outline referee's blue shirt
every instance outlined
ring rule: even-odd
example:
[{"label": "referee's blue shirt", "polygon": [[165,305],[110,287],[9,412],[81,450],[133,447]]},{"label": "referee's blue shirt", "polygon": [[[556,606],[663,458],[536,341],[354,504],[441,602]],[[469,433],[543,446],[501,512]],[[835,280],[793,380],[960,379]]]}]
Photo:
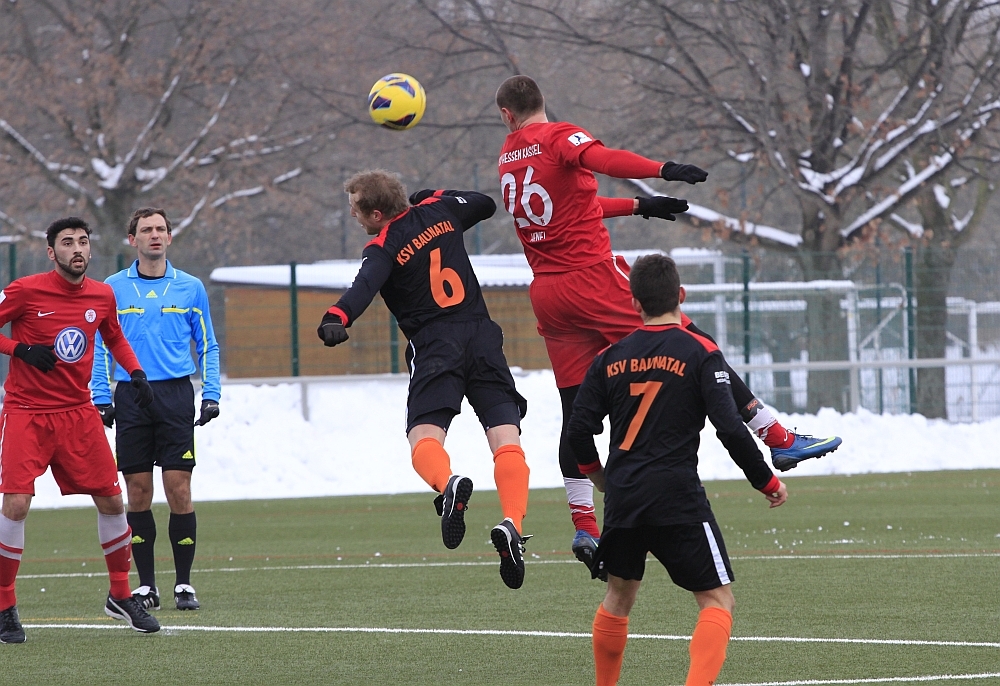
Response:
[{"label": "referee's blue shirt", "polygon": [[[107,277],[106,283],[112,286],[116,297],[118,317],[123,331],[149,381],[159,381],[187,377],[198,371],[191,355],[190,342],[194,340],[201,370],[202,398],[218,401],[221,396],[219,350],[210,315],[207,291],[199,279],[173,267],[167,259],[165,276],[157,279],[141,278],[138,273],[138,260],[127,269]],[[123,367],[116,365],[99,332],[95,336],[95,351],[91,387],[94,404],[110,404],[112,400],[110,385],[111,380],[128,381],[130,377]]]}]

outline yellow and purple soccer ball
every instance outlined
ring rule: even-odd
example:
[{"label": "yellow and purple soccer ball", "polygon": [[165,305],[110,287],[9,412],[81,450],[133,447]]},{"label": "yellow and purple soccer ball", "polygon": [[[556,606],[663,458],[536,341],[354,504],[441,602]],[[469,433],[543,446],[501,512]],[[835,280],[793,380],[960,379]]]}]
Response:
[{"label": "yellow and purple soccer ball", "polygon": [[426,107],[426,97],[424,89],[416,79],[404,73],[392,73],[381,78],[373,86],[368,96],[368,110],[372,119],[381,126],[395,130],[404,130],[414,127],[420,120]]}]

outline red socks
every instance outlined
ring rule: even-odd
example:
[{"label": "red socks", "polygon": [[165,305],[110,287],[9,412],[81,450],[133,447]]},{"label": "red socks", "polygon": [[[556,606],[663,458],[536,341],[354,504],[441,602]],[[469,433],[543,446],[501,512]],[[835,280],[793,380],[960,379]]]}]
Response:
[{"label": "red socks", "polygon": [[601,604],[598,609],[594,618],[592,638],[596,672],[596,686],[613,686],[617,683],[620,673],[627,639],[628,625],[628,617],[618,617],[607,612]]},{"label": "red socks", "polygon": [[112,598],[123,599],[131,597],[131,591],[129,583],[129,575],[131,559],[131,541],[132,533],[124,513],[117,515],[106,515],[98,513],[98,526],[99,536],[110,578],[110,590]]},{"label": "red socks", "polygon": [[597,523],[594,506],[592,505],[582,505],[574,503],[569,503],[572,519],[576,530],[581,530],[585,531],[596,539],[600,539],[600,531]]},{"label": "red socks", "polygon": [[15,582],[21,559],[24,545],[24,532],[25,524],[24,520],[14,521],[0,514],[0,610],[5,610],[16,605]]},{"label": "red socks", "polygon": [[720,672],[726,657],[726,650],[730,638],[732,623],[732,615],[727,611],[718,607],[709,607],[702,610],[693,633],[689,649],[691,662],[685,686],[711,686]]}]

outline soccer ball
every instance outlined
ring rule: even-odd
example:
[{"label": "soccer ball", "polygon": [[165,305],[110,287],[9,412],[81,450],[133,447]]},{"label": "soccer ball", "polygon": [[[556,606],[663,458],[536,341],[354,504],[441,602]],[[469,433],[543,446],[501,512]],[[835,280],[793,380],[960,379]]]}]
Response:
[{"label": "soccer ball", "polygon": [[368,110],[371,117],[377,124],[395,130],[403,130],[411,128],[419,122],[425,110],[426,98],[424,89],[416,79],[404,73],[393,73],[380,78],[372,88],[368,96]]}]

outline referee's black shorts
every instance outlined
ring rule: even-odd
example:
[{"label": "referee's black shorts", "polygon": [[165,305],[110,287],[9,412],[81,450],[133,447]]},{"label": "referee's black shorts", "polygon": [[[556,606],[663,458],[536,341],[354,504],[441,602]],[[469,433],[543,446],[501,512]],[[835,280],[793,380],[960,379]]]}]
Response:
[{"label": "referee's black shorts", "polygon": [[695,592],[711,590],[732,583],[734,577],[723,539],[715,519],[706,522],[665,526],[642,526],[634,528],[606,528],[601,537],[592,571],[596,579],[600,571],[627,580],[643,580],[647,552],[652,553],[665,568],[675,584],[689,591]]},{"label": "referee's black shorts", "polygon": [[142,410],[135,404],[135,391],[127,381],[118,383],[115,390],[116,456],[119,471],[125,474],[153,471],[154,464],[164,470],[181,470],[190,471],[195,467],[194,446],[194,423],[195,417],[194,390],[191,381],[186,378],[150,382],[154,395],[153,404]]},{"label": "referee's black shorts", "polygon": [[488,317],[464,321],[436,321],[422,328],[409,342],[406,353],[406,360],[410,375],[407,409],[406,432],[420,424],[433,424],[447,431],[454,416],[460,413],[463,397],[467,397],[484,429],[507,424],[519,426],[527,408],[527,402],[517,391],[503,351],[503,336],[501,328]]}]

